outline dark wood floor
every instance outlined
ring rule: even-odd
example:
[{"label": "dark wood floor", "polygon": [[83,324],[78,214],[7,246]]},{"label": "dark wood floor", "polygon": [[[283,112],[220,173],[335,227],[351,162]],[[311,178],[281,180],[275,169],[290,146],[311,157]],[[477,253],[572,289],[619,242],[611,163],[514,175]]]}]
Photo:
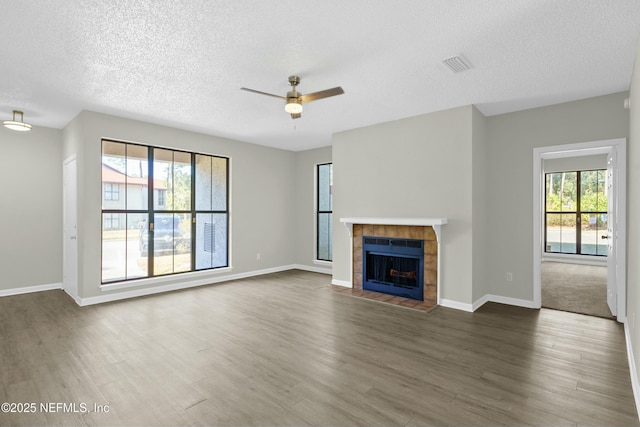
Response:
[{"label": "dark wood floor", "polygon": [[[538,311],[489,303],[473,314],[440,307],[427,313],[336,293],[329,289],[329,275],[293,271],[131,300],[80,308],[60,290],[0,298],[0,402],[37,403],[36,413],[0,413],[0,425],[324,425],[341,426],[506,425],[639,425],[630,382],[622,326],[611,320],[543,309]],[[40,403],[76,403],[76,413],[42,412]],[[93,412],[94,405],[108,405],[109,411]]]}]

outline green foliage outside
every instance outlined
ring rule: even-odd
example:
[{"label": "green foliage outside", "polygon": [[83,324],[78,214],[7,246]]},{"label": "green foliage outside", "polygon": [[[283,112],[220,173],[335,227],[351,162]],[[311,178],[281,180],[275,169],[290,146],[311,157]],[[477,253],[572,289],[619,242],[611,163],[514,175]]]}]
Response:
[{"label": "green foliage outside", "polygon": [[[547,214],[547,226],[576,227],[576,217],[575,213],[578,209],[577,191],[578,181],[578,172],[546,173],[546,212],[557,212],[557,214]],[[608,206],[607,197],[605,193],[606,186],[605,184],[606,170],[597,170],[593,171],[580,171],[580,212],[607,212]],[[582,228],[587,228],[594,225],[590,219],[590,215],[583,214],[581,220]],[[596,224],[601,223],[602,217],[598,214]]]},{"label": "green foliage outside", "polygon": [[[176,162],[172,163],[164,163],[156,162],[156,168],[163,169],[163,176],[160,177],[167,188],[166,197],[166,210],[180,210],[189,211],[191,208],[191,169],[190,165]],[[183,233],[189,234],[191,231],[191,214],[176,214],[181,216],[179,226]]]},{"label": "green foliage outside", "polygon": [[167,187],[167,210],[191,210],[191,170],[190,165],[185,165],[177,163],[174,163],[172,169],[169,164],[166,170],[166,175],[163,179]]}]

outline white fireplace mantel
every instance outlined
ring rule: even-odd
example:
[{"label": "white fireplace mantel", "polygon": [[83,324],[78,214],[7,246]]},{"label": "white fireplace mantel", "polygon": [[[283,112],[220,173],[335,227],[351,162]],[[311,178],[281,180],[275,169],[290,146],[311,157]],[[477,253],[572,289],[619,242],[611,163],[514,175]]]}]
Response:
[{"label": "white fireplace mantel", "polygon": [[446,224],[447,224],[447,218],[398,218],[376,217],[346,217],[340,218],[340,222],[343,223],[349,232],[351,238],[354,224],[379,225],[393,225],[416,226],[432,226],[435,232],[438,243],[440,240],[440,226]]}]

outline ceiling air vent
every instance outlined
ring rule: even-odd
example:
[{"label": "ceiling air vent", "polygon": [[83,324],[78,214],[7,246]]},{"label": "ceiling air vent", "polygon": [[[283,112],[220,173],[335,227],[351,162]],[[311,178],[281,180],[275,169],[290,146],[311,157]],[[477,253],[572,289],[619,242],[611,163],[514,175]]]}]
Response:
[{"label": "ceiling air vent", "polygon": [[455,56],[442,61],[447,67],[455,73],[463,72],[470,69],[472,67],[464,59],[459,56]]}]

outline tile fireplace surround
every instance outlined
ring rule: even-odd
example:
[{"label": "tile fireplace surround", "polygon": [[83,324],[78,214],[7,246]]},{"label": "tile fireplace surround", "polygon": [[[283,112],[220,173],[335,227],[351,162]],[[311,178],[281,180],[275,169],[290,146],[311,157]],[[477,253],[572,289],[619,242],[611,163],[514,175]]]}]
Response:
[{"label": "tile fireplace surround", "polygon": [[439,304],[439,288],[440,282],[439,278],[440,262],[439,257],[441,237],[441,226],[447,223],[447,218],[368,218],[341,218],[340,222],[344,223],[350,233],[351,241],[352,288],[361,290],[363,277],[362,242],[362,236],[415,239],[424,241],[424,302],[433,305]]}]

